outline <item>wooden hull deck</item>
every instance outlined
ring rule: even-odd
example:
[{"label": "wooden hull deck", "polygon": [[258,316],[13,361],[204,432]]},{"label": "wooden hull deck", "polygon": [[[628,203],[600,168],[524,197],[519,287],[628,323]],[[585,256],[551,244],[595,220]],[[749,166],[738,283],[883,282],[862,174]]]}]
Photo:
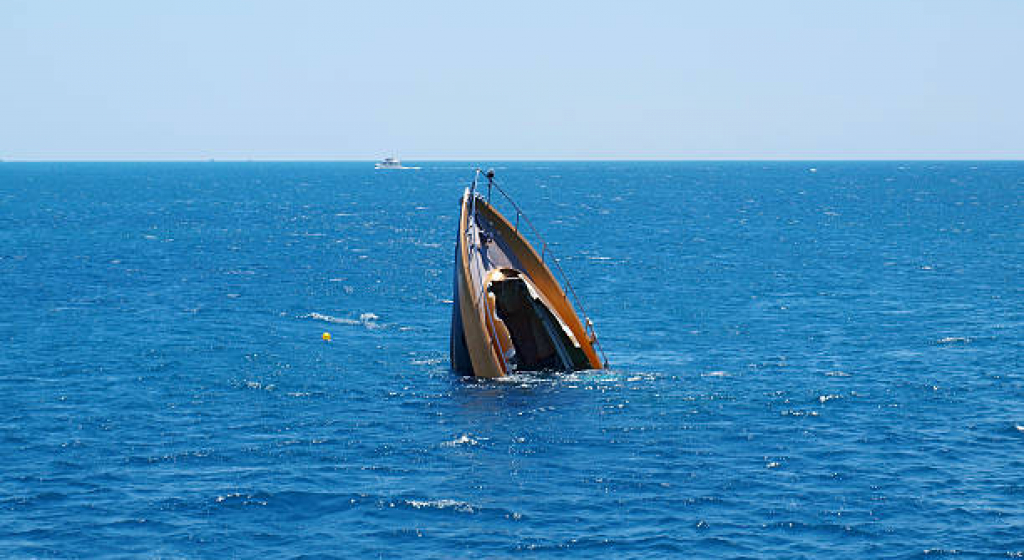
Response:
[{"label": "wooden hull deck", "polygon": [[492,379],[520,371],[566,371],[603,368],[594,347],[595,336],[584,326],[563,289],[541,257],[513,225],[472,188],[466,190],[462,198],[455,257],[450,352],[453,371]]}]

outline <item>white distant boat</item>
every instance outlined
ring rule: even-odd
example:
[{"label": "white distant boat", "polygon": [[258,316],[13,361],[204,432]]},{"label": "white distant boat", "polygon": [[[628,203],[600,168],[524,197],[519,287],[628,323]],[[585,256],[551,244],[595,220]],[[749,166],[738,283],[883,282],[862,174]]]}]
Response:
[{"label": "white distant boat", "polygon": [[396,157],[386,157],[385,159],[375,164],[375,169],[420,169],[419,167],[411,166],[404,166],[400,160]]}]

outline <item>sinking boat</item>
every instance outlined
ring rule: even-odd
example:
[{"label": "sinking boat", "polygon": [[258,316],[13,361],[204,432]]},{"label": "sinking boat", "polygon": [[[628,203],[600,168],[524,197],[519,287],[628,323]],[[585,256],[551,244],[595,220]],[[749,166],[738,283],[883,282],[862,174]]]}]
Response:
[{"label": "sinking boat", "polygon": [[[462,197],[455,258],[450,350],[452,370],[462,374],[493,378],[524,371],[568,371],[607,368],[607,360],[601,361],[596,350],[600,347],[591,320],[582,321],[547,263],[553,264],[572,294],[577,308],[583,310],[557,260],[517,205],[494,181],[493,170],[483,174],[487,181],[487,197],[476,190],[482,173],[478,169],[475,178]],[[490,201],[492,189],[497,189],[517,213],[514,224],[497,211]],[[531,229],[531,235],[540,243],[541,254],[523,237],[520,227],[521,220]]]}]

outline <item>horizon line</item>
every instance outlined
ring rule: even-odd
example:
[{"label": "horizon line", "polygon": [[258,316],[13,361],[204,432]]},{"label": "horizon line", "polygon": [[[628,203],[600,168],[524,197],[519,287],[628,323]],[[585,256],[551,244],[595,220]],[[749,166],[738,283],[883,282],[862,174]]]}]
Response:
[{"label": "horizon line", "polygon": [[[440,158],[403,159],[402,162],[461,163],[468,163],[484,161],[500,163],[539,162],[592,163],[609,162],[631,163],[710,162],[914,162],[1024,162],[1024,156],[1017,158],[981,157],[969,158],[965,157],[947,158],[838,158],[834,157],[818,158],[734,158],[730,157],[714,158],[567,158],[563,159],[547,158],[498,158],[494,159],[478,158],[464,159]],[[377,163],[379,159],[334,158],[330,159],[304,158],[214,158],[166,159],[8,159],[0,158],[0,163]]]}]

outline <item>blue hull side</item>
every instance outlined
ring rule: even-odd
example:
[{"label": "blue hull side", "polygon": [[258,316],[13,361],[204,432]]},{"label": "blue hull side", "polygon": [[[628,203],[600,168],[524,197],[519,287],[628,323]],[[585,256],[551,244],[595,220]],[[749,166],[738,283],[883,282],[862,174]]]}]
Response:
[{"label": "blue hull side", "polygon": [[458,275],[461,274],[462,267],[459,235],[457,231],[457,238],[455,246],[455,259],[453,272],[452,309],[450,341],[450,360],[452,370],[462,375],[473,375],[472,362],[466,345],[462,320],[460,301],[460,296],[458,292]]}]

